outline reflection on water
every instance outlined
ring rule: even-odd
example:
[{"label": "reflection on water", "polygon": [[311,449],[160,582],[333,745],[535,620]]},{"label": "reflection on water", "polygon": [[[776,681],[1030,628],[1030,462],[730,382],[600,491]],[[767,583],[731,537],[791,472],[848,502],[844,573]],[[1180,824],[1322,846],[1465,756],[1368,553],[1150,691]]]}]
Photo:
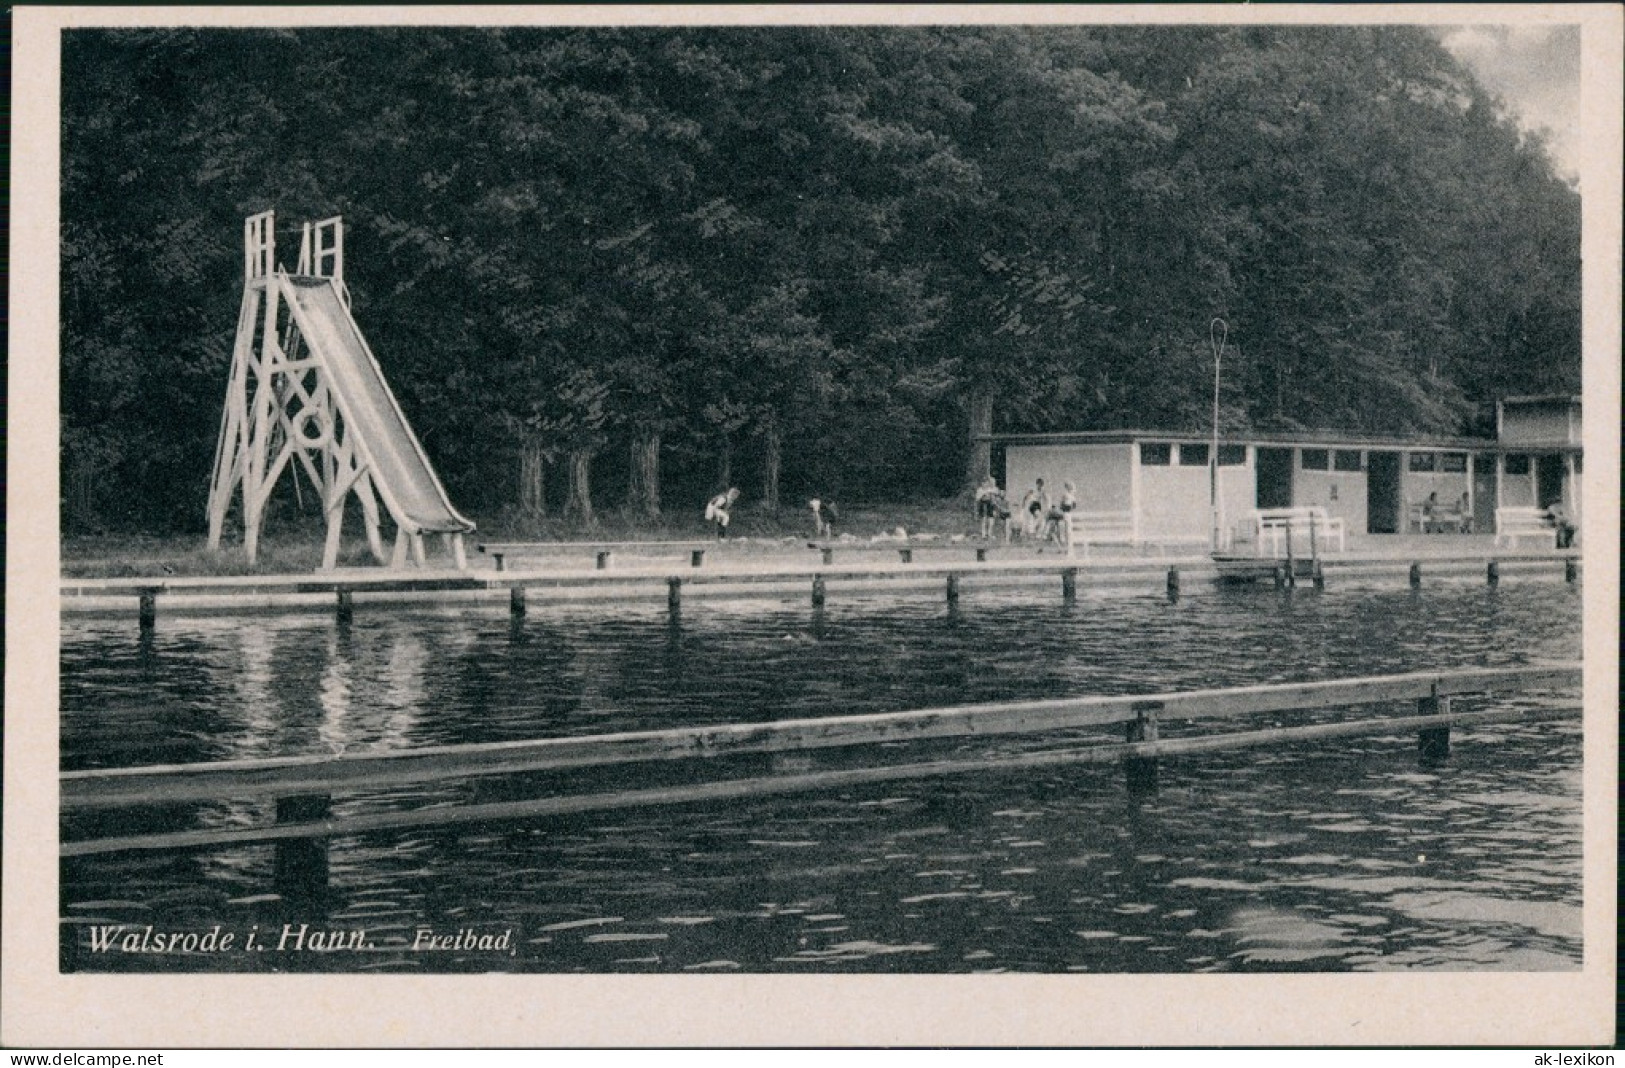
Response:
[{"label": "reflection on water", "polygon": [[[1165,760],[1157,794],[1131,797],[1116,767],[1050,768],[443,831],[394,832],[332,842],[327,894],[298,903],[280,893],[269,845],[194,854],[124,854],[63,862],[64,967],[71,970],[1000,971],[1195,972],[1430,968],[1565,969],[1580,966],[1580,733],[1578,719],[1458,729],[1443,767],[1419,769],[1412,737],[1367,738]],[[1093,693],[1139,692],[1568,659],[1579,650],[1579,593],[1558,584],[1285,594],[1244,590],[1191,598],[1082,598],[1071,605],[976,592],[952,610],[923,598],[836,602],[818,611],[796,602],[696,602],[678,620],[643,604],[614,611],[534,605],[523,622],[495,613],[360,611],[348,626],[317,618],[163,619],[156,634],[138,640],[123,623],[70,622],[62,638],[62,761],[68,769],[378,750]],[[90,952],[85,932],[96,923],[187,929],[365,931],[368,948],[337,953],[134,955]],[[500,797],[500,784],[415,787],[334,801],[336,815]],[[265,818],[265,805],[220,802],[148,817],[149,826],[231,826]],[[422,928],[512,935],[509,949],[412,951]],[[570,782],[589,789],[650,785],[649,769],[611,769]],[[933,756],[1019,751],[1030,739],[941,742]],[[729,772],[803,771],[837,755],[767,757]],[[123,833],[122,814],[70,820],[70,833]]]}]

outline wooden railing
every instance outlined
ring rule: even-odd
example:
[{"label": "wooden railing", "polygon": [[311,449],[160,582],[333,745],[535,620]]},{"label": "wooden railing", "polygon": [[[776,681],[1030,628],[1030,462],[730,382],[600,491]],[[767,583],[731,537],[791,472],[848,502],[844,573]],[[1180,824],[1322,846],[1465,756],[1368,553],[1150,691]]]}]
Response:
[{"label": "wooden railing", "polygon": [[[298,757],[61,773],[62,814],[98,809],[179,804],[235,799],[276,798],[279,823],[67,841],[60,844],[63,857],[137,850],[192,849],[331,837],[410,828],[535,818],[604,810],[757,796],[956,774],[1123,760],[1133,789],[1153,783],[1157,757],[1281,742],[1416,730],[1424,761],[1444,759],[1450,726],[1569,714],[1576,703],[1452,713],[1451,698],[1464,694],[1573,689],[1582,677],[1579,665],[1464,670],[1210,690],[969,705],[922,710],[457,746],[335,757]],[[330,798],[411,784],[650,762],[689,761],[743,754],[785,753],[936,739],[1028,734],[1113,725],[1126,726],[1125,744],[1099,743],[1014,755],[878,765],[617,791],[331,817]],[[1168,722],[1399,702],[1416,701],[1416,714],[1160,739],[1159,727]]]}]

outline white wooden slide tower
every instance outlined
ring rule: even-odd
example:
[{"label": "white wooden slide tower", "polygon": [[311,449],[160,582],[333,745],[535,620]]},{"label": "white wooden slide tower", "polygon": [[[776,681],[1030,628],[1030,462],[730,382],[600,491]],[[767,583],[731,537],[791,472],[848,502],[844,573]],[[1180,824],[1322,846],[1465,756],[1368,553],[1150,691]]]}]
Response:
[{"label": "white wooden slide tower", "polygon": [[[353,493],[359,502],[368,543],[375,558],[394,567],[426,563],[424,534],[440,533],[457,568],[467,567],[462,536],[475,527],[454,510],[351,317],[343,273],[343,226],[339,217],[302,225],[298,266],[293,276],[277,268],[274,212],[248,217],[244,229],[245,283],[208,505],[209,548],[218,549],[232,502],[240,486],[244,547],[249,564],[255,564],[268,501],[282,472],[297,463],[321,498],[326,520],[323,568],[336,567],[347,498]],[[386,553],[380,527],[386,510],[396,530],[393,549]]]}]

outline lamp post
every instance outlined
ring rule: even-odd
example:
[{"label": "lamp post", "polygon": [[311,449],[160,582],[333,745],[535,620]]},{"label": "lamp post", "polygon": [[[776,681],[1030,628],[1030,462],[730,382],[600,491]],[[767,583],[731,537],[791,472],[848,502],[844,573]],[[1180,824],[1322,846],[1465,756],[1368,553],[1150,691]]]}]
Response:
[{"label": "lamp post", "polygon": [[1212,429],[1212,442],[1210,450],[1210,504],[1212,523],[1212,551],[1216,553],[1222,550],[1222,518],[1218,492],[1219,405],[1220,399],[1220,374],[1222,355],[1228,331],[1227,323],[1221,318],[1215,317],[1210,323],[1210,342],[1214,358],[1214,375]]}]

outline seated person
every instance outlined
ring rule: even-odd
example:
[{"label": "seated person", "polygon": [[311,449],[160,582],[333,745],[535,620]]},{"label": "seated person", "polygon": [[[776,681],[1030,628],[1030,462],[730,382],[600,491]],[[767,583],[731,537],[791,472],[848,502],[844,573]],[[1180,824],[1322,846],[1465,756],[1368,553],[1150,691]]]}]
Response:
[{"label": "seated person", "polygon": [[1577,527],[1568,515],[1561,501],[1557,501],[1547,508],[1547,517],[1556,532],[1556,548],[1572,548]]}]

